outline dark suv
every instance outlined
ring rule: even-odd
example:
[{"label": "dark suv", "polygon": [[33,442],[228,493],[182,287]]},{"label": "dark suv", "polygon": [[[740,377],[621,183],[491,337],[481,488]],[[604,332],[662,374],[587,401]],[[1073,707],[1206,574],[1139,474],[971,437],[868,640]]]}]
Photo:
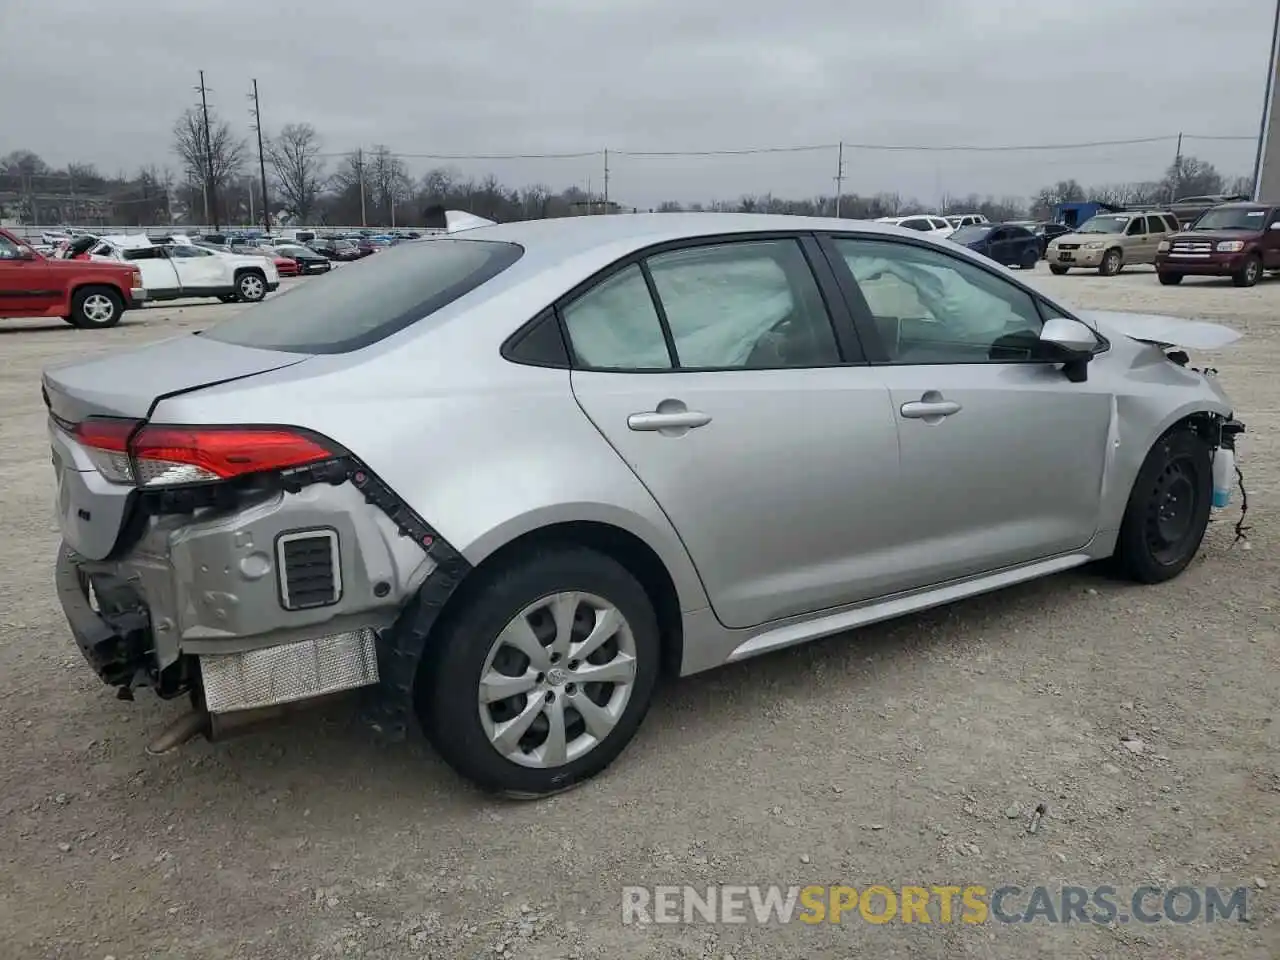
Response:
[{"label": "dark suv", "polygon": [[1192,224],[1161,242],[1157,251],[1155,264],[1161,284],[1172,285],[1180,283],[1184,276],[1230,276],[1236,286],[1247,287],[1255,285],[1265,271],[1280,271],[1280,206],[1264,203],[1235,202],[1219,205],[1205,212]]}]

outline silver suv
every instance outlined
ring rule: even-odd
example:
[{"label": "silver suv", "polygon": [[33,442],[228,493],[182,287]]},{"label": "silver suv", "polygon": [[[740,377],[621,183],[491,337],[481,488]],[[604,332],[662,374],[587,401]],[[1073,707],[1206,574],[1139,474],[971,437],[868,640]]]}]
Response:
[{"label": "silver suv", "polygon": [[414,713],[445,760],[479,785],[525,797],[556,792],[601,771],[628,743],[647,710],[661,670],[685,675],[1101,559],[1142,583],[1175,577],[1196,554],[1210,514],[1214,457],[1241,430],[1219,385],[1166,346],[1221,347],[1237,335],[1208,323],[1070,312],[981,255],[909,230],[857,221],[709,214],[577,218],[491,226],[399,245],[198,332],[44,372],[63,546],[57,569],[58,593],[79,647],[107,685],[193,698],[196,712],[160,746],[341,690],[364,690],[368,719],[397,736]]},{"label": "silver suv", "polygon": [[1179,230],[1178,221],[1173,213],[1163,210],[1147,210],[1097,214],[1088,220],[1074,232],[1057,237],[1047,245],[1046,258],[1052,272],[1059,275],[1065,274],[1072,268],[1096,268],[1101,275],[1112,276],[1129,264],[1153,264],[1160,243]]}]

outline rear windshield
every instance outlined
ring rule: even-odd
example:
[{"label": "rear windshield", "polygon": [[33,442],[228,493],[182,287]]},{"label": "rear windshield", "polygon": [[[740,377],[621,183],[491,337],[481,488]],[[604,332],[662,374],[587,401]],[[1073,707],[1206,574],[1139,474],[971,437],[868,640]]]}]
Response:
[{"label": "rear windshield", "polygon": [[976,242],[987,236],[993,228],[985,225],[980,226],[976,225],[968,225],[960,228],[953,233],[950,238],[954,241],[962,243]]},{"label": "rear windshield", "polygon": [[452,239],[433,239],[400,245],[303,283],[288,292],[248,308],[202,333],[212,340],[256,348],[315,354],[343,353],[371,345],[442,308],[513,265],[524,252],[519,245],[502,242]]}]

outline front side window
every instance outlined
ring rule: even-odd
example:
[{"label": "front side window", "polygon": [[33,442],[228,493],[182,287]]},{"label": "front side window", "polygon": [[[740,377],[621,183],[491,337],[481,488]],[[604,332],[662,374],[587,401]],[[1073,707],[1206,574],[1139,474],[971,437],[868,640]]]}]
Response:
[{"label": "front side window", "polygon": [[641,268],[633,264],[613,274],[562,309],[560,313],[578,364],[589,368],[617,370],[642,370],[671,369],[672,363],[660,319]]},{"label": "front side window", "polygon": [[19,246],[7,237],[0,235],[0,259],[9,260],[16,260],[19,256]]},{"label": "front side window", "polygon": [[840,238],[833,241],[865,299],[888,362],[899,364],[964,363],[1037,359],[1042,322],[1031,295],[1015,285],[971,263],[934,251],[905,244],[874,240]]}]

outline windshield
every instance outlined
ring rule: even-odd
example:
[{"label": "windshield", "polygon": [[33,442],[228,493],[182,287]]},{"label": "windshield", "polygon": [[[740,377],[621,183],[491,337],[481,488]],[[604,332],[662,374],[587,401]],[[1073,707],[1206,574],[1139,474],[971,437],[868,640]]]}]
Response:
[{"label": "windshield", "polygon": [[288,257],[305,257],[314,256],[313,252],[301,246],[289,245],[279,245],[275,248],[279,254]]},{"label": "windshield", "polygon": [[1080,233],[1095,233],[1114,234],[1123,232],[1132,218],[1127,215],[1109,215],[1105,216],[1094,216],[1087,221],[1076,231]]},{"label": "windshield", "polygon": [[419,244],[401,246],[335,272],[321,283],[304,285],[246,310],[201,333],[212,340],[255,348],[318,354],[343,353],[370,345],[426,317],[475,289],[516,262],[524,252],[519,245],[503,242],[442,239]]},{"label": "windshield", "polygon": [[990,226],[970,225],[958,229],[952,234],[950,239],[960,243],[970,243],[978,241],[984,238],[990,233],[992,228]]},{"label": "windshield", "polygon": [[1205,212],[1192,227],[1192,231],[1211,230],[1238,230],[1261,231],[1265,225],[1268,208],[1217,208]]}]

